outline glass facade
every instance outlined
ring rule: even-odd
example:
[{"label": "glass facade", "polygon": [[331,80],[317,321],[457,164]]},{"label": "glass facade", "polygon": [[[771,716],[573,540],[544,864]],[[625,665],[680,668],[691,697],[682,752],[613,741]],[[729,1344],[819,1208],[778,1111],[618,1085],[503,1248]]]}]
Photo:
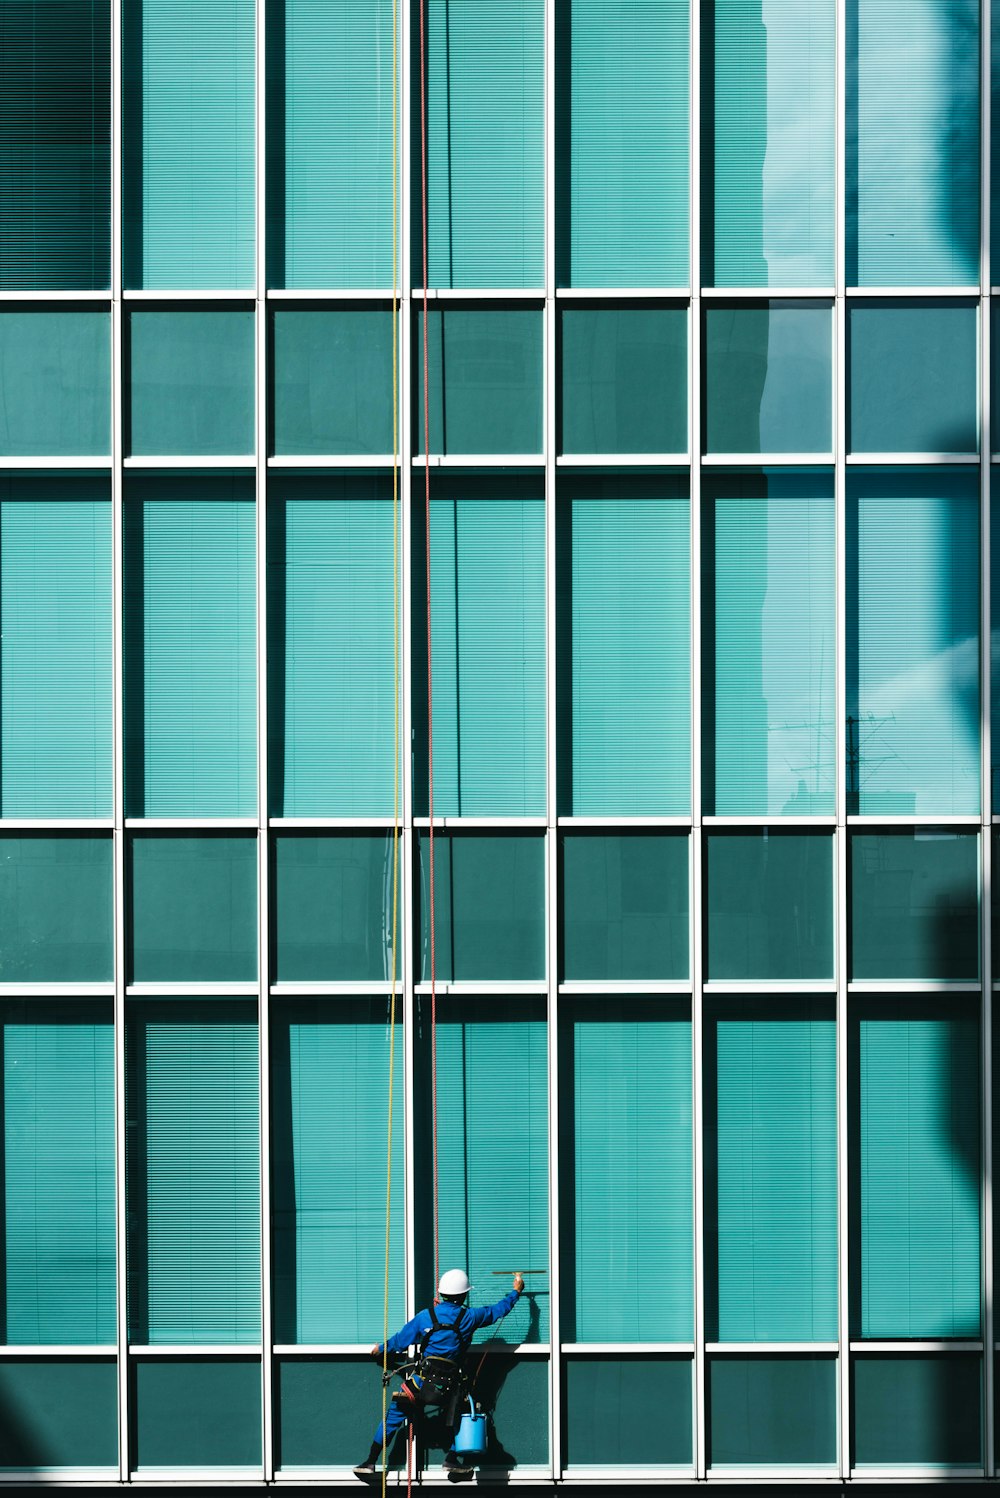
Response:
[{"label": "glass facade", "polygon": [[[438,1268],[466,1267],[483,1304],[528,1269],[528,1295],[472,1350],[475,1396],[489,1413],[487,1477],[529,1486],[999,1476],[996,1163],[1000,1146],[1000,900],[1000,526],[992,260],[1000,214],[1000,0],[0,0],[0,1478],[10,1482],[347,1483],[382,1407],[374,1342],[430,1300]],[[429,1423],[416,1456],[421,1483],[448,1433]]]}]

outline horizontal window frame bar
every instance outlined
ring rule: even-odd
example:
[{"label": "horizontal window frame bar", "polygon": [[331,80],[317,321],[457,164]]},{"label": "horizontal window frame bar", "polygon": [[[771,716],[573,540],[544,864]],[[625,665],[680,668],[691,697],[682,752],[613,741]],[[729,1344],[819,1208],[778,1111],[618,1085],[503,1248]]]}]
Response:
[{"label": "horizontal window frame bar", "polygon": [[[545,456],[542,451],[528,454],[431,454],[429,464],[433,468],[495,468],[500,467],[545,469]],[[428,460],[422,453],[411,456],[410,463],[413,468],[423,470],[428,466]]]},{"label": "horizontal window frame bar", "polygon": [[261,985],[257,982],[206,982],[189,983],[145,982],[126,984],[124,991],[127,999],[172,998],[248,998],[259,999]]},{"label": "horizontal window frame bar", "polygon": [[707,815],[702,818],[702,825],[708,828],[713,828],[730,826],[735,828],[748,827],[770,827],[779,830],[789,827],[820,828],[834,830],[838,824],[835,816],[783,816],[773,815],[724,817],[726,816]]},{"label": "horizontal window frame bar", "polygon": [[[491,817],[434,817],[433,822],[435,830],[488,829],[528,829],[543,831],[547,829],[548,824],[544,815],[539,816]],[[414,817],[413,826],[419,829],[429,829],[431,822],[430,817]]]},{"label": "horizontal window frame bar", "polygon": [[115,982],[110,979],[100,982],[71,983],[67,982],[0,982],[0,1000],[18,999],[27,1001],[53,999],[79,999],[83,1000],[113,998],[115,993]]},{"label": "horizontal window frame bar", "polygon": [[979,300],[982,294],[981,286],[949,286],[945,287],[925,286],[867,286],[863,287],[846,285],[843,294],[847,299],[908,298],[958,299]]},{"label": "horizontal window frame bar", "polygon": [[32,291],[17,289],[0,289],[0,307],[10,308],[19,304],[28,309],[37,304],[56,304],[77,303],[91,305],[104,305],[109,311],[115,297],[112,288],[98,290],[78,290],[52,289]]},{"label": "horizontal window frame bar", "polygon": [[681,828],[690,831],[695,824],[690,816],[651,815],[647,816],[561,816],[556,819],[556,827],[561,828],[577,829],[614,827],[633,828]]},{"label": "horizontal window frame bar", "polygon": [[[548,995],[550,986],[547,980],[444,980],[438,979],[433,987],[436,994],[462,998],[491,998],[501,996],[533,996],[544,997]],[[417,996],[429,997],[433,991],[430,981],[414,982],[413,991]]]},{"label": "horizontal window frame bar", "polygon": [[626,1354],[630,1355],[665,1354],[694,1357],[695,1344],[692,1340],[685,1342],[652,1342],[646,1343],[624,1342],[597,1342],[593,1343],[581,1342],[562,1342],[560,1349],[562,1354],[574,1356],[584,1356],[600,1354]]},{"label": "horizontal window frame bar", "polygon": [[383,831],[392,828],[396,825],[391,816],[379,817],[268,817],[267,822],[268,829],[281,830],[315,829],[324,830],[330,829]]},{"label": "horizontal window frame bar", "polygon": [[168,470],[183,469],[187,470],[238,469],[250,472],[258,468],[256,455],[241,454],[233,455],[205,455],[193,454],[185,456],[172,455],[141,454],[125,456],[122,465],[126,471],[147,470]]},{"label": "horizontal window frame bar", "polygon": [[556,1480],[560,1489],[566,1487],[591,1488],[602,1485],[606,1486],[610,1480],[627,1482],[629,1486],[668,1485],[672,1482],[695,1482],[695,1465],[665,1464],[661,1466],[639,1465],[633,1467],[614,1464],[603,1466],[581,1464],[565,1466],[561,1477]]},{"label": "horizontal window frame bar", "polygon": [[80,831],[113,832],[115,828],[114,820],[109,818],[21,818],[13,817],[0,819],[0,835],[12,831]]},{"label": "horizontal window frame bar", "polygon": [[851,1339],[848,1350],[852,1353],[879,1353],[883,1352],[900,1353],[982,1353],[984,1349],[983,1339],[958,1338],[954,1339],[928,1338],[921,1339]]},{"label": "horizontal window frame bar", "polygon": [[241,302],[250,306],[257,300],[254,286],[245,288],[189,289],[167,288],[163,289],[147,288],[122,288],[122,298],[124,302],[164,302],[175,303],[198,302]]},{"label": "horizontal window frame bar", "polygon": [[850,979],[847,984],[848,993],[854,995],[868,994],[875,996],[895,993],[904,994],[939,993],[980,993],[983,986],[982,981],[960,980],[879,980]]},{"label": "horizontal window frame bar", "polygon": [[240,830],[257,830],[260,824],[256,818],[194,818],[188,817],[158,818],[125,817],[125,829],[132,831],[180,830],[197,830],[202,829],[210,831],[223,829]]},{"label": "horizontal window frame bar", "polygon": [[130,1357],[145,1358],[236,1358],[248,1361],[261,1359],[263,1352],[262,1343],[244,1344],[221,1343],[213,1344],[141,1344],[129,1342],[127,1348]]},{"label": "horizontal window frame bar", "polygon": [[620,980],[566,980],[559,983],[556,990],[559,996],[571,997],[575,995],[673,995],[691,997],[692,983],[689,978],[681,980]]},{"label": "horizontal window frame bar", "polygon": [[558,454],[555,461],[557,469],[590,468],[597,467],[606,468],[655,467],[684,468],[690,466],[691,460],[690,454],[685,453],[580,453]]},{"label": "horizontal window frame bar", "polygon": [[109,453],[105,455],[94,456],[15,455],[0,455],[0,473],[20,470],[28,473],[57,472],[71,470],[79,470],[87,472],[107,472],[110,477],[113,467],[113,456]]},{"label": "horizontal window frame bar", "polygon": [[832,304],[837,295],[836,288],[832,285],[796,287],[782,286],[769,287],[729,287],[723,286],[701,287],[700,295],[703,300],[729,300],[734,299],[746,301],[805,300],[827,300]]},{"label": "horizontal window frame bar", "polygon": [[[328,288],[271,288],[266,290],[265,299],[269,302],[292,302],[311,303],[319,301],[326,302],[391,302],[393,298],[393,291],[391,287],[379,288]],[[404,295],[401,290],[396,290],[396,299],[403,299]]]},{"label": "horizontal window frame bar", "polygon": [[705,1352],[711,1354],[744,1354],[764,1357],[780,1354],[795,1354],[837,1356],[840,1351],[840,1344],[836,1341],[805,1342],[795,1341],[758,1342],[735,1341],[737,1342],[705,1342]]},{"label": "horizontal window frame bar", "polygon": [[555,292],[555,301],[591,300],[609,303],[632,300],[663,300],[675,302],[690,302],[692,297],[691,287],[686,285],[681,287],[658,286],[648,287],[614,287],[610,288],[566,287],[556,287]]},{"label": "horizontal window frame bar", "polygon": [[912,827],[925,828],[932,831],[954,827],[980,828],[984,825],[980,814],[960,814],[947,817],[938,817],[928,814],[908,814],[896,815],[874,814],[848,814],[847,819],[847,827],[857,826],[872,829],[882,826],[889,828],[898,827]]},{"label": "horizontal window frame bar", "polygon": [[868,467],[971,466],[980,464],[980,453],[907,452],[903,453],[879,452],[849,452],[845,459],[847,466]]},{"label": "horizontal window frame bar", "polygon": [[735,996],[757,994],[783,997],[801,994],[825,994],[835,996],[837,989],[836,978],[819,980],[726,980],[722,979],[706,980],[703,984],[705,995],[724,995],[731,994]]},{"label": "horizontal window frame bar", "polygon": [[[369,1358],[372,1350],[371,1343],[355,1344],[327,1343],[274,1343],[272,1349],[275,1356],[293,1357],[333,1356],[345,1358],[358,1357]],[[551,1345],[547,1343],[521,1344],[513,1347],[507,1343],[494,1340],[473,1345],[473,1351],[482,1354],[489,1351],[490,1355],[509,1355],[513,1353],[536,1357],[548,1357],[551,1353]]]},{"label": "horizontal window frame bar", "polygon": [[277,471],[301,469],[392,469],[396,460],[392,454],[298,455],[275,454],[268,457],[266,463],[267,471]]},{"label": "horizontal window frame bar", "polygon": [[[292,981],[288,980],[276,982],[270,985],[268,991],[270,997],[278,999],[302,997],[390,997],[394,988],[390,979],[375,981],[368,980],[355,982],[343,981]],[[401,982],[396,985],[397,994],[401,991]]]},{"label": "horizontal window frame bar", "polygon": [[477,303],[485,301],[496,302],[531,302],[544,303],[546,299],[545,287],[517,288],[426,288],[414,286],[409,293],[407,299],[414,303],[422,302],[425,295],[428,301]]},{"label": "horizontal window frame bar", "polygon": [[68,1358],[113,1360],[117,1358],[118,1349],[116,1344],[0,1344],[0,1360],[6,1359],[43,1358],[64,1359]]},{"label": "horizontal window frame bar", "polygon": [[836,457],[832,451],[816,453],[704,453],[701,458],[701,465],[706,468],[747,467],[816,467],[833,469]]}]

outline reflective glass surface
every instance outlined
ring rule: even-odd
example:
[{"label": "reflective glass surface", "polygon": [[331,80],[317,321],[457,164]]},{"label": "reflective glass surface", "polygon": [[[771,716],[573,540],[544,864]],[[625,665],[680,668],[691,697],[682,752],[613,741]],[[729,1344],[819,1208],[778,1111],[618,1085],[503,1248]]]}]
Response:
[{"label": "reflective glass surface", "polygon": [[705,305],[705,450],[709,453],[830,453],[832,446],[832,319],[827,305],[774,302],[733,305]]},{"label": "reflective glass surface", "polygon": [[978,450],[977,310],[974,304],[962,302],[923,303],[869,299],[848,305],[848,439],[851,453],[973,453]]},{"label": "reflective glass surface", "polygon": [[631,453],[682,453],[687,451],[687,309],[654,304],[609,308],[570,305],[560,311],[561,418],[560,450],[566,454]]},{"label": "reflective glass surface", "polygon": [[129,388],[127,450],[135,455],[241,455],[254,450],[254,315],[252,309],[199,310],[133,308],[128,317]]},{"label": "reflective glass surface", "polygon": [[705,834],[705,863],[707,918],[706,975],[709,980],[784,980],[833,978],[833,845],[830,835],[780,832],[769,829],[740,830]]}]

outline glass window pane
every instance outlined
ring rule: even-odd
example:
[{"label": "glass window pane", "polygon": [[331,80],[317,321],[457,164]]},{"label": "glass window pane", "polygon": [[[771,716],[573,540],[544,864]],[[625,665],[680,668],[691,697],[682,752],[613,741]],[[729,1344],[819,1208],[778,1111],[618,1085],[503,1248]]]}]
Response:
[{"label": "glass window pane", "polygon": [[111,982],[114,971],[113,944],[113,864],[111,836],[30,833],[0,837],[0,981],[7,983],[70,982]]},{"label": "glass window pane", "polygon": [[573,1174],[574,1206],[572,1220],[563,1221],[563,1251],[574,1273],[565,1275],[562,1292],[564,1341],[598,1343],[689,1340],[693,1335],[691,1110],[692,1070],[690,1007],[688,998],[579,997],[566,1001],[560,1044],[560,1083],[572,1108],[572,1137],[565,1119],[560,1138]]},{"label": "glass window pane", "polygon": [[619,453],[686,453],[688,444],[687,393],[687,308],[640,302],[625,307],[563,306],[559,312],[561,417],[560,452],[582,454]]},{"label": "glass window pane", "polygon": [[[36,1475],[52,1466],[79,1469],[110,1467],[118,1469],[118,1384],[115,1360],[46,1359],[3,1359],[0,1363],[0,1462],[5,1470],[24,1470],[27,1484],[38,1480]],[[117,1480],[117,1469],[109,1477],[110,1482]]]},{"label": "glass window pane", "polygon": [[848,332],[849,450],[855,453],[975,453],[978,449],[977,305],[958,301],[939,303],[869,299],[848,305]]},{"label": "glass window pane", "polygon": [[133,308],[128,317],[128,405],[127,450],[134,455],[240,455],[254,452],[255,327],[253,309],[197,310]]},{"label": "glass window pane", "polygon": [[847,479],[847,799],[850,813],[943,815],[976,814],[980,807],[979,594],[979,471],[937,469],[851,469]]},{"label": "glass window pane", "polygon": [[273,959],[277,981],[380,981],[391,976],[393,841],[392,833],[358,835],[287,832],[273,834],[271,906]]},{"label": "glass window pane", "polygon": [[[385,1251],[387,1121],[391,1086],[393,1090],[389,1331],[404,1322],[403,1163],[403,1037],[401,1023],[397,1027],[390,1081],[389,1000],[339,998],[285,1002],[272,1012],[272,1124],[275,1340],[281,1343],[372,1343],[383,1338]],[[402,1001],[397,1001],[397,1021],[402,1021]],[[362,1425],[375,1422],[370,1409]]]},{"label": "glass window pane", "polygon": [[[0,221],[5,226],[0,251],[0,290],[100,290],[110,286],[111,146],[111,8],[108,0],[20,0],[4,5],[4,44],[0,52],[0,139],[3,143],[3,169],[0,173]],[[12,395],[5,374],[5,400]]]},{"label": "glass window pane", "polygon": [[572,1357],[564,1365],[565,1388],[566,1458],[568,1467],[689,1465],[692,1461],[692,1365],[690,1357]]},{"label": "glass window pane", "polygon": [[[492,1272],[527,1259],[534,1270],[548,1270],[548,1178],[547,1047],[544,997],[491,997],[487,1003],[438,996],[436,1033],[440,1265],[463,1265],[475,1287],[473,1303],[494,1303],[508,1293],[511,1281]],[[431,1284],[434,1276],[431,1206],[429,999],[417,1000],[416,1098],[418,1118],[418,1283]],[[475,1332],[474,1343],[523,1344],[549,1340],[549,1277],[547,1272],[527,1281],[527,1292],[504,1321]]]},{"label": "glass window pane", "polygon": [[705,306],[705,450],[710,453],[829,453],[832,449],[832,322],[830,308],[822,304],[771,302],[731,306],[715,304]]},{"label": "glass window pane", "polygon": [[0,808],[5,817],[109,817],[112,812],[112,548],[110,484],[106,478],[10,477],[0,480]]},{"label": "glass window pane", "polygon": [[[545,515],[542,483],[538,477],[482,475],[436,479],[431,489],[431,556],[434,815],[543,815],[546,802]],[[413,779],[417,815],[428,814],[427,618],[424,504],[414,506],[412,601]]]},{"label": "glass window pane", "polygon": [[702,6],[703,249],[701,270],[706,284],[718,286],[830,286],[834,280],[835,0],[705,0]]},{"label": "glass window pane", "polygon": [[922,0],[901,10],[898,0],[849,0],[847,9],[846,136],[846,235],[848,284],[866,286],[940,286],[977,284],[979,279],[979,0],[951,0],[946,6]]},{"label": "glass window pane", "polygon": [[711,1342],[836,1342],[838,1334],[836,1041],[833,997],[782,996],[709,999],[705,1035],[705,1193],[707,1273],[706,1336]]},{"label": "glass window pane", "polygon": [[129,815],[151,817],[254,816],[257,802],[256,717],[256,522],[253,478],[184,477],[136,479],[128,483],[124,517],[126,798]]},{"label": "glass window pane", "polygon": [[252,288],[254,280],[255,113],[254,108],[255,34],[253,0],[144,0],[141,6],[123,6],[123,24],[124,270],[127,286],[161,288]]},{"label": "glass window pane", "polygon": [[766,1466],[835,1465],[837,1458],[837,1360],[829,1357],[713,1357],[709,1359],[707,1376],[709,1464],[713,1467],[757,1465]]},{"label": "glass window pane", "polygon": [[[412,6],[413,64],[411,91],[413,157],[411,171],[414,183],[420,183],[421,109],[420,36],[422,11],[425,38],[428,286],[435,288],[542,287],[544,280],[544,0],[478,0],[472,5],[454,5],[448,0],[419,0]],[[421,196],[414,188],[412,218],[412,278],[415,286],[424,285]]]},{"label": "glass window pane", "polygon": [[759,829],[705,834],[707,921],[707,977],[711,980],[780,980],[831,979],[833,975],[833,845],[831,836]]},{"label": "glass window pane", "polygon": [[582,832],[565,834],[561,840],[562,948],[563,977],[567,980],[683,979],[689,975],[689,839],[687,834]]},{"label": "glass window pane", "polygon": [[[379,1373],[368,1356],[363,1359],[343,1355],[335,1357],[284,1357],[275,1359],[275,1382],[277,1465],[279,1469],[311,1467],[350,1467],[358,1458],[359,1434],[362,1442],[380,1419]],[[390,1473],[406,1466],[405,1437],[391,1448],[388,1464]],[[381,1287],[378,1313],[381,1319]],[[377,1336],[382,1336],[380,1318]]]},{"label": "glass window pane", "polygon": [[34,458],[110,456],[111,446],[111,318],[106,310],[70,310],[50,306],[29,311],[0,309],[0,359],[4,396],[0,414],[0,457],[21,456]]},{"label": "glass window pane", "polygon": [[163,833],[134,835],[130,840],[131,893],[131,977],[134,982],[253,981],[257,975],[257,881],[255,834],[189,836]]},{"label": "glass window pane", "polygon": [[[428,315],[428,368],[430,449],[432,454],[536,454],[542,451],[543,394],[542,389],[542,313],[535,308],[480,308],[432,309]],[[424,453],[423,336],[422,313],[416,313],[413,330],[413,436],[415,453]]]},{"label": "glass window pane", "polygon": [[[437,834],[434,839],[436,976],[439,981],[487,980],[491,981],[536,980],[545,978],[545,895],[544,838],[537,834],[492,833],[486,834]],[[418,966],[422,981],[430,980],[429,839],[423,830],[418,835],[420,866],[418,928],[422,934]]]},{"label": "glass window pane", "polygon": [[702,653],[704,676],[702,703],[703,799],[709,815],[833,815],[835,807],[834,682],[835,577],[833,473],[828,470],[773,469],[756,472],[723,473],[709,469],[703,473],[702,576]]},{"label": "glass window pane", "polygon": [[[130,1340],[141,1345],[260,1343],[260,1275],[258,1035],[254,1000],[133,1001],[126,1025],[126,1161],[129,1226],[128,1322]],[[208,1402],[203,1409],[214,1423],[220,1411]]]},{"label": "glass window pane", "polygon": [[3,1336],[6,1344],[114,1344],[116,1337],[114,1057],[111,1005],[76,1000],[70,1004],[6,1001],[2,1007],[4,1153]]},{"label": "glass window pane", "polygon": [[878,1339],[980,1337],[980,1144],[978,995],[946,995],[859,999],[850,1036],[853,1054],[849,1055],[856,1202],[852,1245],[855,1292],[852,1308],[852,1335]]},{"label": "glass window pane", "polygon": [[393,451],[392,391],[392,312],[384,309],[344,308],[276,309],[272,313],[273,407],[273,450],[279,454],[386,455]]},{"label": "glass window pane", "polygon": [[[982,1394],[981,1354],[943,1356],[864,1356],[853,1359],[854,1417],[853,1423],[854,1459],[858,1466],[979,1466],[983,1460],[981,1424]],[[943,1418],[927,1418],[930,1411],[942,1412]]]},{"label": "glass window pane", "polygon": [[394,768],[392,514],[391,482],[384,476],[350,475],[282,479],[269,485],[268,524],[268,587],[269,795],[272,815],[392,815]]},{"label": "glass window pane", "polygon": [[855,979],[928,980],[976,980],[979,975],[978,918],[978,835],[940,830],[899,828],[889,832],[855,832],[850,840],[851,976]]},{"label": "glass window pane", "polygon": [[579,287],[685,287],[689,282],[688,212],[689,176],[689,0],[650,0],[638,7],[629,0],[561,0],[556,7],[556,284]]},{"label": "glass window pane", "polygon": [[564,474],[560,477],[556,545],[558,803],[561,815],[683,815],[690,809],[690,623],[689,616],[690,522],[687,479],[619,473],[609,477]]},{"label": "glass window pane", "polygon": [[133,1363],[134,1457],[139,1472],[149,1468],[260,1466],[262,1459],[260,1362],[243,1359],[138,1359]]}]

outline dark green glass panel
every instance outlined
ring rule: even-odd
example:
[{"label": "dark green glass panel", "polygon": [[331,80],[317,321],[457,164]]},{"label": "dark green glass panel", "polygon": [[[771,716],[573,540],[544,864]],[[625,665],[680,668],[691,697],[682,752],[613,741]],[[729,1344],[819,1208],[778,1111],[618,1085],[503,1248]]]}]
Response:
[{"label": "dark green glass panel", "polygon": [[[545,978],[544,838],[531,834],[438,834],[434,838],[436,976],[439,981],[492,980],[502,982]],[[420,965],[421,982],[430,980],[429,841],[426,831],[418,832],[420,871],[417,924],[421,934]]]},{"label": "dark green glass panel", "polygon": [[888,832],[854,833],[850,841],[850,974],[853,979],[974,980],[979,976],[978,918],[978,834],[902,828]]},{"label": "dark green glass panel", "polygon": [[562,840],[562,976],[568,980],[682,979],[688,977],[689,897],[689,838],[683,833],[566,833]]},{"label": "dark green glass panel", "polygon": [[0,56],[0,216],[4,229],[0,247],[0,288],[31,290],[99,290],[110,286],[111,156],[111,7],[107,0],[6,0],[3,9],[3,45]]},{"label": "dark green glass panel", "polygon": [[[543,321],[540,309],[496,306],[485,308],[454,307],[431,310],[428,315],[428,341],[430,448],[431,454],[540,454],[542,449],[542,351]],[[413,326],[413,416],[414,452],[424,453],[423,338],[422,312],[416,315]]]},{"label": "dark green glass panel", "polygon": [[253,309],[187,309],[135,308],[128,316],[128,400],[127,451],[134,455],[192,456],[251,454],[254,449],[255,331]]},{"label": "dark green glass panel", "polygon": [[63,834],[29,834],[0,837],[0,981],[11,983],[112,981],[113,975],[113,897],[112,842],[110,836],[85,837]]},{"label": "dark green glass panel", "polygon": [[768,829],[706,834],[705,849],[707,901],[707,977],[711,980],[782,980],[827,979],[833,976],[833,844],[829,835],[793,834]]},{"label": "dark green glass panel", "polygon": [[392,310],[356,307],[322,308],[275,310],[272,315],[273,451],[278,454],[385,455],[393,451],[392,394]]},{"label": "dark green glass panel", "polygon": [[[369,1359],[298,1357],[276,1359],[277,1448],[276,1465],[283,1470],[301,1467],[348,1467],[359,1459],[358,1454],[381,1420],[380,1372]],[[406,1467],[405,1438],[396,1442],[389,1462],[390,1467]]]},{"label": "dark green glass panel", "polygon": [[276,981],[379,981],[390,976],[393,835],[314,835],[276,832],[272,845],[274,888],[272,896],[273,944]]},{"label": "dark green glass panel", "polygon": [[559,451],[566,454],[643,453],[686,453],[688,444],[687,397],[687,308],[640,302],[623,307],[602,307],[577,304],[562,307],[559,317],[560,415]]},{"label": "dark green glass panel", "polygon": [[254,833],[202,837],[167,834],[136,834],[130,840],[131,897],[131,981],[139,982],[253,981],[257,975],[257,869]]},{"label": "dark green glass panel", "polygon": [[709,453],[829,453],[832,448],[832,313],[828,304],[775,301],[734,305],[709,304],[704,311],[705,450]]},{"label": "dark green glass panel", "polygon": [[867,299],[848,306],[849,450],[855,453],[975,453],[978,449],[977,420],[977,304],[958,301],[943,303]]},{"label": "dark green glass panel", "polygon": [[34,1359],[10,1361],[0,1361],[0,1469],[25,1471],[25,1475],[49,1467],[93,1468],[118,1466],[118,1391],[116,1366],[114,1360],[86,1360],[62,1361]]},{"label": "dark green glass panel", "polygon": [[692,1464],[692,1401],[693,1371],[690,1357],[571,1357],[565,1362],[565,1459],[568,1467],[687,1465]]},{"label": "dark green glass panel", "polygon": [[259,1466],[262,1460],[260,1363],[252,1360],[170,1360],[137,1359],[133,1366],[133,1448],[136,1468],[235,1466]]},{"label": "dark green glass panel", "polygon": [[982,1461],[982,1420],[981,1358],[980,1354],[937,1356],[863,1356],[853,1359],[853,1463],[859,1466],[942,1465],[979,1465]]},{"label": "dark green glass panel", "polygon": [[836,1360],[831,1357],[711,1357],[708,1364],[708,1435],[709,1465],[835,1465],[837,1458],[837,1421]]},{"label": "dark green glass panel", "polygon": [[111,317],[106,310],[69,309],[49,306],[30,310],[0,310],[0,368],[3,372],[4,399],[0,412],[0,455],[39,457],[109,457],[111,449]]}]

